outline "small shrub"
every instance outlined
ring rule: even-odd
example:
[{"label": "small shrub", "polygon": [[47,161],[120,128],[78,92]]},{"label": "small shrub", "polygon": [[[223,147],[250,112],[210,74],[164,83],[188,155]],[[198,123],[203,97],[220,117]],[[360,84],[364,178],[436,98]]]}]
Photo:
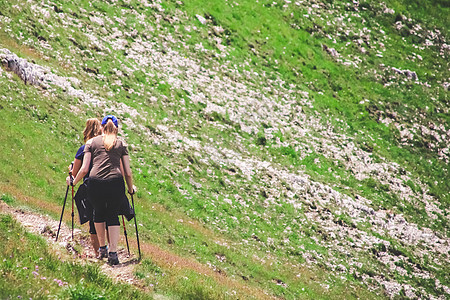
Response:
[{"label": "small shrub", "polygon": [[265,137],[266,136],[263,136],[261,135],[257,137],[256,141],[256,145],[263,146],[265,146],[267,142],[267,141]]}]

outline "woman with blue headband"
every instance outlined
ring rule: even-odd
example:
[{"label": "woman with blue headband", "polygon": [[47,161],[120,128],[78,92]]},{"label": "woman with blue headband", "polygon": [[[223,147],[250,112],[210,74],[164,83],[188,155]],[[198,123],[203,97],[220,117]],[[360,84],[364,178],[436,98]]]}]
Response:
[{"label": "woman with blue headband", "polygon": [[[99,258],[104,258],[108,257],[108,263],[112,265],[119,264],[117,249],[120,225],[118,216],[123,205],[123,199],[126,198],[125,193],[124,177],[130,194],[134,194],[134,189],[127,146],[123,140],[117,138],[118,128],[118,121],[116,117],[112,115],[108,115],[102,119],[102,135],[93,138],[87,141],[85,146],[83,163],[80,170],[73,181],[74,186],[86,175],[89,170],[89,163],[92,159],[92,168],[90,172],[88,190],[88,196],[94,207],[94,223],[100,245],[99,254]],[[108,224],[109,244],[109,254],[106,244],[106,224]]]}]

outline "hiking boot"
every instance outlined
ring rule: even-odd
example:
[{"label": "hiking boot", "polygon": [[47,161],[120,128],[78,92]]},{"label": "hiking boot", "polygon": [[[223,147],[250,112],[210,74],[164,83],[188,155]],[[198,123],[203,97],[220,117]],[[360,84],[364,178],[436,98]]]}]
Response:
[{"label": "hiking boot", "polygon": [[109,252],[108,259],[108,264],[113,265],[117,265],[119,264],[119,260],[118,257],[117,252]]},{"label": "hiking boot", "polygon": [[105,247],[100,247],[99,250],[99,255],[96,257],[99,259],[107,258],[108,256],[108,250],[107,246],[103,246]]}]

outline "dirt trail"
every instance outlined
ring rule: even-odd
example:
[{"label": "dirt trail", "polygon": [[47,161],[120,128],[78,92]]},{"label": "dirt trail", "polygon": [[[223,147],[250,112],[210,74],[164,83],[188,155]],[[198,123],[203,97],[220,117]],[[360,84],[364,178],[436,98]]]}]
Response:
[{"label": "dirt trail", "polygon": [[[99,263],[100,261],[96,259],[90,243],[90,239],[88,233],[74,227],[74,238],[72,241],[72,230],[62,221],[58,242],[55,241],[59,225],[59,221],[54,220],[50,217],[31,212],[21,209],[17,209],[9,206],[0,200],[0,211],[11,215],[23,226],[32,233],[40,235],[46,239],[49,245],[57,245],[54,249],[62,256],[69,254],[76,260],[84,263],[86,260],[93,263]],[[105,263],[101,265],[102,271],[114,280],[117,280],[138,286],[143,285],[133,276],[134,265],[137,261],[133,254],[129,257],[126,249],[119,247],[118,253],[120,262],[119,266],[113,268]],[[70,212],[66,212],[69,207],[66,207],[65,214],[70,216]]]},{"label": "dirt trail", "polygon": [[[59,224],[59,220],[55,220],[48,216],[33,212],[23,209],[11,207],[2,201],[0,201],[0,211],[11,215],[28,230],[33,233],[43,236],[47,241],[49,245],[55,245],[54,249],[62,256],[70,254],[78,263],[100,263],[94,256],[90,243],[89,234],[84,230],[78,228],[74,228],[74,238],[72,241],[72,230],[64,223],[71,220],[70,213],[71,209],[69,201],[66,206],[57,243],[55,240]],[[229,277],[224,272],[217,272],[193,259],[182,257],[176,254],[163,249],[155,245],[140,241],[142,256],[151,260],[156,264],[164,268],[180,270],[185,269],[189,269],[213,278],[220,284],[237,291],[240,295],[245,295],[259,299],[275,299],[263,290],[248,286]],[[104,273],[114,280],[131,284],[143,290],[147,290],[145,283],[134,276],[134,268],[138,262],[137,257],[137,242],[135,238],[128,236],[130,248],[132,253],[129,257],[125,245],[125,239],[122,231],[120,245],[118,251],[119,259],[121,263],[118,266],[112,267],[105,262],[101,264],[101,268]],[[35,198],[25,197],[24,201],[31,205],[41,207],[44,203],[45,209],[61,214],[61,208],[41,201]],[[15,193],[9,188],[7,192],[11,192],[20,198],[24,198],[21,193]],[[75,221],[78,225],[78,217],[75,211]],[[81,248],[81,252],[76,250]]]}]

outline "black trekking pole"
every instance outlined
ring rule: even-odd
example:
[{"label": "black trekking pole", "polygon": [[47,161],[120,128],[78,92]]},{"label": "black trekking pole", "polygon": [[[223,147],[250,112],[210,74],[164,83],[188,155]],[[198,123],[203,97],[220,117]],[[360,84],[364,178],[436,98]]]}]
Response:
[{"label": "black trekking pole", "polygon": [[133,194],[130,194],[131,196],[134,213],[134,217],[135,223],[136,234],[138,247],[139,256],[139,260],[141,260],[141,256],[140,245],[139,241],[138,230],[136,218],[136,212],[134,202]]},{"label": "black trekking pole", "polygon": [[72,242],[74,238],[74,190],[73,181],[73,177],[71,177],[72,193],[72,210],[71,214],[72,220]]},{"label": "black trekking pole", "polygon": [[126,241],[127,248],[128,252],[128,256],[130,256],[130,252],[128,240],[126,228],[123,214],[122,216],[122,219],[123,223],[124,233]]},{"label": "black trekking pole", "polygon": [[72,175],[73,166],[73,162],[72,161],[71,166],[69,173],[70,180],[70,184],[72,188],[72,210],[71,214],[72,220],[72,242],[74,238],[73,234],[74,228],[74,185],[73,187],[74,177]]},{"label": "black trekking pole", "polygon": [[60,219],[59,224],[59,225],[56,237],[56,242],[57,242],[61,226],[61,224],[63,216],[65,206],[67,197],[68,195],[69,186],[68,185],[66,191],[65,195],[64,202],[62,210]]}]

